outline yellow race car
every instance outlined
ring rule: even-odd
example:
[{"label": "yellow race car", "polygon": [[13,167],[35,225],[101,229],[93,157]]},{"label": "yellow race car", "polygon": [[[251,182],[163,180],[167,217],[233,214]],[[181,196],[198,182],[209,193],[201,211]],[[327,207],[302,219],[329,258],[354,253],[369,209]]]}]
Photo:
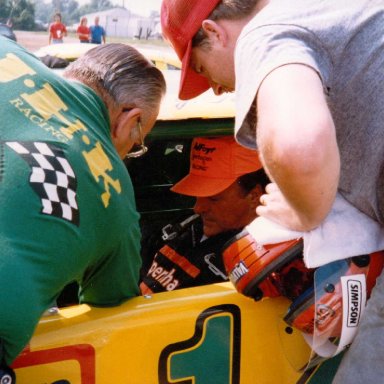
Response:
[{"label": "yellow race car", "polygon": [[[311,350],[299,332],[288,326],[283,320],[291,302],[282,297],[257,301],[239,294],[231,283],[227,282],[138,297],[114,308],[95,308],[84,304],[53,308],[42,318],[30,343],[14,363],[18,384],[182,384],[304,384],[330,384],[339,362],[338,356],[323,363],[304,370],[310,358]],[[189,198],[169,192],[170,186],[188,171],[189,147],[193,136],[210,135],[227,135],[232,133],[233,118],[188,118],[178,120],[159,120],[149,137],[149,152],[141,158],[126,163],[133,180],[142,227],[154,231],[177,218],[190,214],[193,203]]]},{"label": "yellow race car", "polygon": [[338,357],[305,372],[299,369],[305,367],[310,351],[298,332],[287,332],[282,317],[289,304],[284,298],[268,299],[256,302],[237,293],[230,283],[222,283],[135,298],[118,307],[106,309],[92,308],[86,305],[80,305],[64,308],[43,317],[28,347],[13,364],[19,384],[94,384],[98,383],[133,384],[169,384],[173,383],[216,384],[257,384],[330,383],[338,363]]},{"label": "yellow race car", "polygon": [[[33,53],[38,57],[41,58],[48,56],[59,58],[68,61],[69,63],[75,60],[89,50],[97,46],[97,44],[86,43],[65,43],[61,44],[53,44],[41,47],[41,48]],[[161,70],[181,70],[181,63],[176,54],[167,47],[152,47],[145,45],[139,45],[132,45],[152,61],[155,66]]]}]

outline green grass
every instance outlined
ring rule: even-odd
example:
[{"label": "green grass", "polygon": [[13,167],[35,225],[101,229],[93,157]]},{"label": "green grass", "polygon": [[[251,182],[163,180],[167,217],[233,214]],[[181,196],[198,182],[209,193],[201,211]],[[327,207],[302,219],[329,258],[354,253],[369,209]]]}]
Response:
[{"label": "green grass", "polygon": [[[156,39],[148,39],[150,40],[121,37],[111,36],[107,36],[106,41],[110,43],[122,43],[136,45],[138,44],[156,46],[161,46],[168,47],[169,45],[164,40]],[[68,32],[68,36],[75,38],[77,38],[77,36],[75,32]],[[47,32],[43,32],[41,33],[45,33]]]}]

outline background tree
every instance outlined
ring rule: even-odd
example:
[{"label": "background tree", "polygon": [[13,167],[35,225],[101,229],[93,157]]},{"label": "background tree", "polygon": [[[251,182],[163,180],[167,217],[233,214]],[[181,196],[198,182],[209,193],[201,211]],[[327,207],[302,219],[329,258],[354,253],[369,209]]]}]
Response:
[{"label": "background tree", "polygon": [[11,2],[8,0],[0,0],[0,22],[1,22],[5,23],[9,17],[11,12]]},{"label": "background tree", "polygon": [[25,0],[21,0],[20,3],[25,3],[26,5],[24,9],[20,9],[17,16],[13,18],[13,28],[16,29],[24,30],[28,30],[30,31],[35,29],[35,20],[34,9],[33,4],[30,3]]},{"label": "background tree", "polygon": [[0,0],[0,21],[5,23],[10,20],[14,29],[31,30],[35,29],[35,11],[34,4],[29,0]]},{"label": "background tree", "polygon": [[48,25],[53,21],[53,17],[56,12],[60,12],[62,16],[62,20],[65,25],[71,25],[79,21],[78,13],[79,5],[76,0],[53,0],[49,3],[45,3],[44,0],[34,0],[36,11],[36,19],[45,24]]},{"label": "background tree", "polygon": [[43,0],[34,0],[36,21],[39,21],[42,25],[45,24],[45,29],[47,29],[47,25],[51,22],[53,13],[54,14],[55,9],[53,3],[47,3]]},{"label": "background tree", "polygon": [[86,14],[110,9],[114,7],[110,0],[93,0],[89,3],[79,7],[79,3],[75,0],[52,0],[47,3],[43,0],[0,0],[0,22],[6,23],[8,19],[12,19],[13,29],[26,30],[30,30],[41,29],[41,25],[45,25],[45,30],[52,21],[54,13],[61,12],[63,23],[69,26],[79,22],[81,16]]},{"label": "background tree", "polygon": [[111,0],[91,0],[91,2],[82,6],[78,9],[78,13],[80,17],[83,15],[90,13],[102,11],[114,8],[114,5],[109,1]]},{"label": "background tree", "polygon": [[[52,21],[54,13],[60,12],[62,16],[62,20],[65,25],[69,26],[79,22],[81,17],[86,14],[105,10],[113,8],[115,6],[108,0],[91,0],[91,2],[82,6],[75,0],[53,0],[49,3],[45,3],[44,0],[33,0],[36,8],[36,19],[41,21],[46,24],[50,24]],[[7,0],[0,0],[0,3]]]},{"label": "background tree", "polygon": [[[77,1],[75,0],[53,0],[52,3],[54,7],[54,12],[60,11],[59,12],[61,13],[62,17],[63,23],[67,25],[71,25],[79,22],[79,16],[78,12],[79,10],[79,5]],[[58,2],[59,6],[57,4]]]}]

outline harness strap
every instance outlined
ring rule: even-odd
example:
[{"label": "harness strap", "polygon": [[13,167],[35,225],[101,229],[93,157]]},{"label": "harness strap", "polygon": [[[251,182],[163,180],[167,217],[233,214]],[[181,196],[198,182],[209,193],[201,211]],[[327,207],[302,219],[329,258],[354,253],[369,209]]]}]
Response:
[{"label": "harness strap", "polygon": [[4,345],[2,340],[0,338],[0,384],[16,384],[16,377],[14,372],[13,369],[8,366],[5,361],[4,354]]}]

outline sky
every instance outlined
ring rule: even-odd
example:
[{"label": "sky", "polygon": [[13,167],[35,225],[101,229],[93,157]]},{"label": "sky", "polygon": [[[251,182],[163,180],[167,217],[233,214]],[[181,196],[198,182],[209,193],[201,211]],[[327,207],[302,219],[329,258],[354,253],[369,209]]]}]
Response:
[{"label": "sky", "polygon": [[[130,10],[134,13],[144,16],[150,16],[151,11],[155,10],[160,11],[161,0],[111,0],[111,3],[117,6],[122,6]],[[83,5],[90,2],[89,0],[77,0],[80,5]]]}]

